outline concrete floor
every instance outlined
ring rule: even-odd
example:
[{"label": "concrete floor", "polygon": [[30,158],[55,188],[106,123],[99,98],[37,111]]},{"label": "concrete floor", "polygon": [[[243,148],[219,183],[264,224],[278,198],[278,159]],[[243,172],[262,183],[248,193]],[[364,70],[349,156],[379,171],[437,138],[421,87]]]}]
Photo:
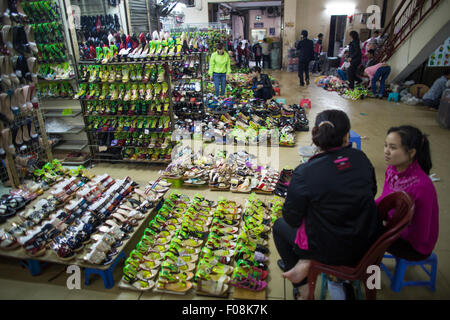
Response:
[{"label": "concrete floor", "polygon": [[[376,169],[379,196],[383,185],[385,168],[383,146],[386,132],[389,127],[404,124],[416,125],[429,135],[431,145],[433,165],[432,172],[442,179],[435,184],[439,198],[440,214],[440,235],[435,251],[439,259],[436,291],[432,292],[426,287],[406,287],[399,293],[391,292],[387,276],[382,272],[381,287],[377,294],[377,299],[450,299],[450,293],[450,197],[446,197],[449,193],[450,172],[448,166],[450,162],[450,131],[439,127],[435,119],[436,113],[421,106],[409,106],[404,104],[370,99],[359,101],[346,100],[334,92],[328,92],[312,84],[304,89],[299,87],[296,73],[271,72],[281,85],[281,97],[286,98],[288,104],[298,103],[302,98],[309,98],[312,102],[312,108],[308,116],[309,122],[314,123],[316,114],[325,109],[336,108],[345,111],[350,117],[352,129],[363,137],[362,148]],[[90,287],[82,284],[82,290],[67,290],[66,285],[67,276],[64,265],[49,265],[41,275],[33,277],[24,269],[20,267],[20,261],[0,257],[0,299],[148,299],[152,300],[167,299],[208,299],[190,294],[186,296],[177,296],[168,294],[142,293],[122,290],[117,286],[109,290],[104,289],[101,279],[93,276]],[[158,170],[165,168],[161,166],[142,166],[126,164],[98,164],[92,170],[98,174],[106,172],[117,179],[128,175],[141,184],[158,176]],[[270,250],[269,274],[267,299],[292,299],[292,287],[289,281],[284,281],[276,264],[279,257],[272,241],[270,241]],[[280,148],[279,157],[279,169],[288,166],[295,168],[301,160],[298,154],[298,146],[311,145],[311,132],[297,133],[297,146],[293,148]],[[246,196],[227,192],[213,192],[203,189],[184,189],[179,191],[191,196],[199,191],[212,201],[221,196],[244,202]],[[409,267],[405,279],[425,280],[422,270],[418,267]],[[117,284],[121,276],[121,267],[116,269],[114,278]],[[392,261],[384,261],[387,266],[393,268]]]}]

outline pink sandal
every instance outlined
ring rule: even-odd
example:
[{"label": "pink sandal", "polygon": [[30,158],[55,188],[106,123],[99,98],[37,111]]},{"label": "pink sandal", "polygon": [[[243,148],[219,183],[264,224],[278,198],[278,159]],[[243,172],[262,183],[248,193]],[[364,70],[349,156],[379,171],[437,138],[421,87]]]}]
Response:
[{"label": "pink sandal", "polygon": [[264,290],[267,286],[267,282],[250,277],[246,277],[248,278],[240,279],[233,279],[231,283],[230,284],[235,287],[250,290],[255,292]]}]

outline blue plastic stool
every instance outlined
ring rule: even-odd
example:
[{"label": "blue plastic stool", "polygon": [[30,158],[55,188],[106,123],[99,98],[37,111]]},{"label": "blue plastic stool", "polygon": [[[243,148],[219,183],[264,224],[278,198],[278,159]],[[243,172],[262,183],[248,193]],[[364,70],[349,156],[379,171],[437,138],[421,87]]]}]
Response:
[{"label": "blue plastic stool", "polygon": [[286,104],[287,103],[285,98],[278,98],[274,100],[278,103]]},{"label": "blue plastic stool", "polygon": [[25,259],[27,260],[22,261],[21,265],[29,270],[31,275],[34,276],[40,275],[41,273],[41,267],[43,267],[48,264],[45,262],[41,262],[37,260],[29,259]]},{"label": "blue plastic stool", "polygon": [[361,150],[361,136],[355,132],[351,130],[350,131],[350,136],[349,141],[353,146],[353,143],[356,143],[356,146],[358,150]]},{"label": "blue plastic stool", "polygon": [[[320,300],[325,300],[326,293],[328,288],[327,281],[328,283],[328,279],[325,273],[322,273],[321,276],[321,285]],[[356,296],[358,300],[362,300],[363,298],[361,289],[361,285],[360,281],[355,281],[356,286]]]},{"label": "blue plastic stool", "polygon": [[396,102],[399,102],[399,93],[397,92],[392,92],[390,93],[389,93],[387,101],[391,101],[392,100]]},{"label": "blue plastic stool", "polygon": [[110,289],[114,287],[114,283],[113,272],[117,264],[122,258],[125,259],[127,258],[122,250],[116,259],[108,269],[104,270],[95,269],[91,268],[85,268],[85,285],[88,286],[89,284],[89,276],[92,274],[96,274],[100,275],[103,279],[105,288]]},{"label": "blue plastic stool", "polygon": [[[384,258],[392,259],[396,259],[396,266],[393,276],[382,262],[380,265],[381,269],[383,270],[391,281],[391,290],[395,292],[400,292],[403,286],[428,286],[431,291],[435,291],[436,284],[437,266],[438,260],[436,254],[432,253],[428,258],[422,261],[409,261],[401,258],[397,258],[391,255],[384,255]],[[406,269],[411,265],[419,265],[431,279],[428,281],[403,281]],[[425,266],[425,265],[430,265],[431,269],[429,272]]]}]

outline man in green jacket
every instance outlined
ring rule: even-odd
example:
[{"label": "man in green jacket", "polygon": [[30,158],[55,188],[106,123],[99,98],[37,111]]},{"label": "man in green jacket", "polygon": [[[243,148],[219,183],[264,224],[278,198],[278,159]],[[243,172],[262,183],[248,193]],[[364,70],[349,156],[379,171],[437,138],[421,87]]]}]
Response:
[{"label": "man in green jacket", "polygon": [[215,90],[215,96],[219,96],[219,86],[220,88],[220,96],[224,96],[225,94],[226,81],[229,73],[231,73],[230,58],[227,52],[224,51],[224,46],[222,42],[217,45],[217,51],[212,54],[210,59],[209,74],[211,78],[214,82]]}]

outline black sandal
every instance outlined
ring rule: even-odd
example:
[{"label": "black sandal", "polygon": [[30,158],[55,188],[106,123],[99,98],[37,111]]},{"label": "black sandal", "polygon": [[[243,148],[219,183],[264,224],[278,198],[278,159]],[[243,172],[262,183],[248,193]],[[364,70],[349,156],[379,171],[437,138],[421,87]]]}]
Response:
[{"label": "black sandal", "polygon": [[[301,282],[294,284],[293,285],[293,299],[295,300],[299,300],[297,299],[302,296],[300,294],[299,287],[300,287],[304,285],[308,284],[308,279],[306,276],[306,278],[301,281]],[[307,298],[306,296],[305,298]]]}]

